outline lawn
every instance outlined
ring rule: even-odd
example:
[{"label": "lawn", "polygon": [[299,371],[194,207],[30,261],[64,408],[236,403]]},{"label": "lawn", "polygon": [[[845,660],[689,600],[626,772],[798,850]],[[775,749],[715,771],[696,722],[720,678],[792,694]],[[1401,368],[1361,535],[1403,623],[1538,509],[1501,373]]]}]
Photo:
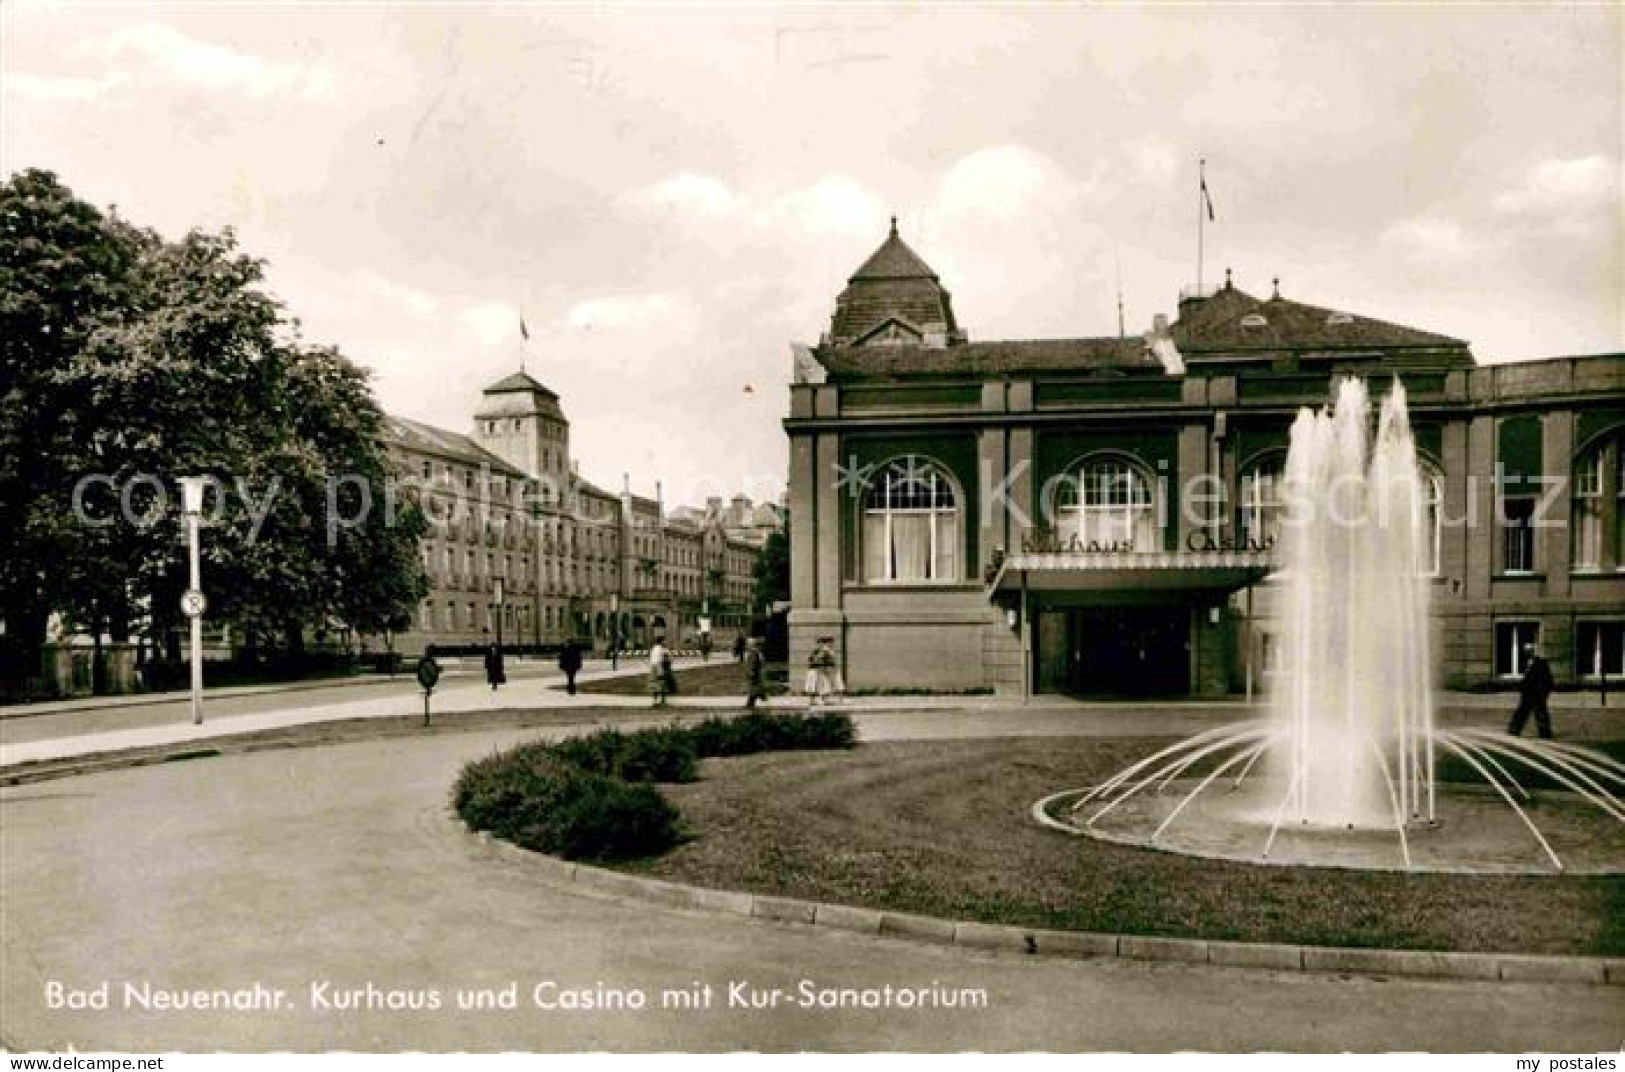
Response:
[{"label": "lawn", "polygon": [[866,744],[852,752],[783,753],[704,761],[698,783],[660,787],[683,815],[691,839],[665,855],[621,868],[686,883],[948,917],[1066,929],[1337,946],[1625,955],[1625,878],[1428,875],[1276,867],[1204,860],[1071,837],[1037,827],[1028,816],[1031,802],[1059,789],[1098,781],[1159,746],[1146,738],[1127,741],[1023,739]]}]

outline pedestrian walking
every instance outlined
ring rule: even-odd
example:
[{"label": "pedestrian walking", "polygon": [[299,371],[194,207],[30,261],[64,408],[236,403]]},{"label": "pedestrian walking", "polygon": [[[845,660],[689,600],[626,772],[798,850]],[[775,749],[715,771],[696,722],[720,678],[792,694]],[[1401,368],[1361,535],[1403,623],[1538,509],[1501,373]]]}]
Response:
[{"label": "pedestrian walking", "polygon": [[712,638],[709,632],[701,632],[698,639],[698,644],[702,657],[702,661],[708,663],[713,644]]},{"label": "pedestrian walking", "polygon": [[574,638],[569,638],[565,642],[560,652],[558,663],[560,670],[565,674],[567,695],[576,695],[576,676],[582,666],[583,660],[581,646]]},{"label": "pedestrian walking", "polygon": [[484,656],[484,667],[488,683],[493,691],[506,682],[504,659],[500,646],[493,642],[488,644]]},{"label": "pedestrian walking", "polygon": [[655,637],[649,653],[649,686],[655,708],[666,706],[668,697],[675,689],[675,678],[672,670],[671,657],[663,636]]},{"label": "pedestrian walking", "polygon": [[1548,702],[1549,697],[1554,688],[1554,680],[1549,664],[1532,644],[1524,647],[1525,667],[1520,686],[1520,700],[1508,726],[1508,733],[1514,736],[1520,736],[1531,713],[1534,717],[1539,737],[1543,739],[1553,738]]},{"label": "pedestrian walking", "polygon": [[748,642],[744,642],[742,658],[745,666],[747,692],[746,709],[754,709],[758,700],[766,701],[768,697],[766,682],[766,667],[760,639],[752,637]]},{"label": "pedestrian walking", "polygon": [[618,669],[618,657],[622,647],[622,638],[617,631],[610,639],[608,652],[611,663],[611,667],[612,671]]},{"label": "pedestrian walking", "polygon": [[747,641],[744,633],[738,633],[732,646],[733,656],[736,662],[741,661],[745,656],[747,645]]},{"label": "pedestrian walking", "polygon": [[808,694],[810,707],[830,702],[837,690],[838,666],[831,636],[820,637],[809,658],[805,690]]}]

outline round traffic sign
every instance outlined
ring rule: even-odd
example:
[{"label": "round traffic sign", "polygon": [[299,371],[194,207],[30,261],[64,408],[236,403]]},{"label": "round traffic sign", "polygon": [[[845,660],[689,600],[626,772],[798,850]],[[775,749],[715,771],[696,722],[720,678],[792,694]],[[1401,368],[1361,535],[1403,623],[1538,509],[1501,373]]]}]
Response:
[{"label": "round traffic sign", "polygon": [[188,589],[181,598],[181,607],[183,614],[189,617],[199,617],[205,612],[207,605],[207,599],[202,591],[195,589]]}]

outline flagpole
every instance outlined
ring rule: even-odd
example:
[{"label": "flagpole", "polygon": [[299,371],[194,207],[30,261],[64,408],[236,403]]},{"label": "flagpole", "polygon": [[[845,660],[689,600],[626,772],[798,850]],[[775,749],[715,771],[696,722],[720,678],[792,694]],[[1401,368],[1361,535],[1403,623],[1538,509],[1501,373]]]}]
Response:
[{"label": "flagpole", "polygon": [[1197,265],[1196,293],[1199,298],[1203,291],[1203,263],[1204,251],[1203,247],[1204,229],[1205,187],[1205,158],[1199,158],[1199,179],[1197,205],[1198,228],[1197,239]]}]

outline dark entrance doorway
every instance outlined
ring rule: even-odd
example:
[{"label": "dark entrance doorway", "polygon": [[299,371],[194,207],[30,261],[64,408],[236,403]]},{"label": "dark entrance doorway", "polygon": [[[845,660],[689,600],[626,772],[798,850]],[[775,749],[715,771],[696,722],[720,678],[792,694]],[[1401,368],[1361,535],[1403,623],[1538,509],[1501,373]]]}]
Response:
[{"label": "dark entrance doorway", "polygon": [[1190,691],[1190,611],[1187,606],[1078,606],[1043,613],[1039,619],[1038,678],[1039,690],[1083,696],[1188,696]]}]

